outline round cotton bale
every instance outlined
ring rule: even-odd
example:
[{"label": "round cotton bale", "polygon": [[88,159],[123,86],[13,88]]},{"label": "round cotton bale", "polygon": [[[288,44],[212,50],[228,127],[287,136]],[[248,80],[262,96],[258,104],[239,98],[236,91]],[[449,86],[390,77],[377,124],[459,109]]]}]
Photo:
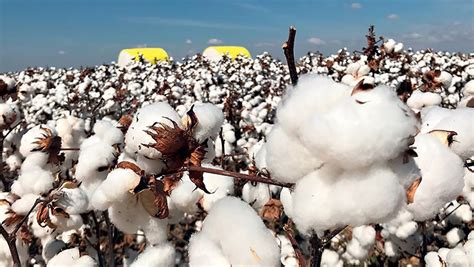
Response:
[{"label": "round cotton bale", "polygon": [[155,64],[159,61],[166,60],[170,59],[167,53],[164,49],[160,48],[130,48],[128,49],[123,49],[120,53],[118,59],[118,66],[124,67],[134,61],[138,61],[140,59],[140,55],[142,55],[143,59],[151,64]]},{"label": "round cotton bale", "polygon": [[239,46],[210,46],[203,51],[203,56],[209,60],[212,61],[218,61],[225,55],[229,56],[230,58],[234,59],[239,55],[245,56],[246,57],[251,58],[251,54],[249,52],[245,47]]}]

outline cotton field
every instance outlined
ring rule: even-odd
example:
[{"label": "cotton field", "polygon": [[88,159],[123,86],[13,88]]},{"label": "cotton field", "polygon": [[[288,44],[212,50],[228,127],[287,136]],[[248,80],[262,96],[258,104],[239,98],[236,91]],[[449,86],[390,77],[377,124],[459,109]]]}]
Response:
[{"label": "cotton field", "polygon": [[134,61],[124,67],[114,63],[81,69],[34,68],[0,74],[0,158],[1,180],[0,213],[2,225],[0,243],[0,266],[229,266],[474,266],[474,55],[427,50],[413,51],[404,44],[388,38],[377,40],[369,31],[367,47],[352,53],[343,48],[333,55],[309,53],[295,62],[299,82],[293,86],[288,64],[266,53],[254,57],[223,58],[213,62],[198,54],[178,61],[160,61],[153,65],[143,60]]}]

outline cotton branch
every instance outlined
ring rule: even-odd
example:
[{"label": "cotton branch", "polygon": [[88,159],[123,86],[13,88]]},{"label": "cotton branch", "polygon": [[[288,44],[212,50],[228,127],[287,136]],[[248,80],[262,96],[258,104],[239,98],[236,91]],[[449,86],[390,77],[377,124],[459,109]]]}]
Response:
[{"label": "cotton branch", "polygon": [[200,166],[190,166],[183,168],[182,171],[192,171],[205,173],[209,173],[227,176],[230,176],[236,178],[254,182],[258,182],[268,184],[285,187],[291,188],[295,184],[289,183],[284,183],[273,180],[269,178],[260,176],[256,176],[240,173],[230,171],[211,168],[204,167]]},{"label": "cotton branch", "polygon": [[290,218],[290,220],[288,222],[283,228],[285,232],[285,235],[289,240],[295,252],[298,262],[299,267],[304,267],[306,266],[306,262],[304,257],[300,249],[296,240],[295,240],[293,228],[293,223]]},{"label": "cotton branch", "polygon": [[294,87],[298,82],[298,77],[295,63],[294,52],[294,45],[296,33],[296,28],[292,25],[289,29],[289,34],[288,39],[282,46],[286,59],[289,71],[292,84]]},{"label": "cotton branch", "polygon": [[42,200],[38,198],[35,202],[34,204],[28,212],[20,222],[19,222],[11,233],[8,233],[4,227],[3,228],[3,224],[0,224],[0,232],[3,237],[7,243],[12,257],[14,267],[21,267],[21,263],[16,245],[16,235],[19,230],[24,223],[26,222],[30,214],[34,209]]}]

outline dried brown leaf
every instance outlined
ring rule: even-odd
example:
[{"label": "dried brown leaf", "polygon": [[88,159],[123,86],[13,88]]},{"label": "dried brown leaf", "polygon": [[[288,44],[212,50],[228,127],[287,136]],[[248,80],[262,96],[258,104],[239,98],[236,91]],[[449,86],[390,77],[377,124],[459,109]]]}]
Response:
[{"label": "dried brown leaf", "polygon": [[154,186],[141,191],[137,194],[144,208],[151,216],[156,217],[162,219],[167,218],[169,214],[169,210],[168,208],[166,195],[163,190],[163,183],[160,181],[156,181]]},{"label": "dried brown leaf", "polygon": [[415,194],[417,189],[422,181],[422,177],[418,178],[410,185],[411,186],[407,189],[406,194],[407,200],[407,204],[413,203],[414,201]]},{"label": "dried brown leaf", "polygon": [[[201,145],[197,147],[196,148],[191,154],[188,164],[192,166],[201,166],[201,163],[204,158],[206,151],[205,146]],[[189,177],[192,182],[200,189],[209,194],[212,193],[207,190],[207,189],[204,183],[203,178],[203,173],[198,171],[189,171]],[[207,143],[207,139],[204,143],[203,144]]]},{"label": "dried brown leaf", "polygon": [[120,161],[116,166],[116,168],[129,169],[135,172],[137,175],[142,176],[144,173],[142,169],[137,165],[134,163],[127,161]]},{"label": "dried brown leaf", "polygon": [[260,214],[263,218],[271,221],[275,221],[279,220],[282,214],[283,208],[283,206],[280,200],[272,198],[266,203],[262,209],[261,208]]}]

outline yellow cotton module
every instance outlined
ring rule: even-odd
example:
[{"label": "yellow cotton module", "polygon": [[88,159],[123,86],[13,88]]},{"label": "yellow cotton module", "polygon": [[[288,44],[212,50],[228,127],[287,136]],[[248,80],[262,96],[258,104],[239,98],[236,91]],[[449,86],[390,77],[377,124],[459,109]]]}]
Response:
[{"label": "yellow cotton module", "polygon": [[219,60],[221,59],[223,55],[227,54],[230,58],[235,59],[238,55],[242,55],[246,57],[251,58],[251,54],[250,53],[245,47],[239,46],[210,46],[203,51],[203,56],[211,60]]},{"label": "yellow cotton module", "polygon": [[158,61],[167,60],[169,59],[168,53],[164,49],[160,48],[131,48],[127,49],[123,49],[120,53],[118,59],[118,65],[122,66],[126,65],[132,61],[139,61],[139,55],[142,55],[144,59],[152,64],[156,64]]}]

